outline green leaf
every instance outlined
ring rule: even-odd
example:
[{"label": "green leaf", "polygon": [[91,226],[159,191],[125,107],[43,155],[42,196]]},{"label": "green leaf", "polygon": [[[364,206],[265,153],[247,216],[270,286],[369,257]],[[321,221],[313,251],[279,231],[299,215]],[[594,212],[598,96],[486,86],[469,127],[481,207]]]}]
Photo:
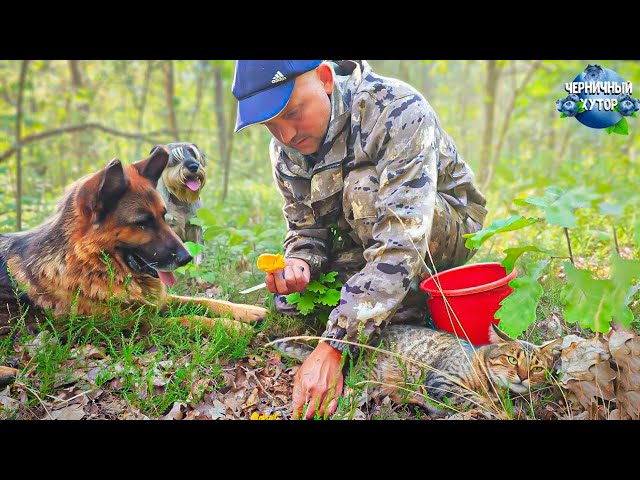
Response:
[{"label": "green leaf", "polygon": [[238,228],[244,226],[248,219],[249,218],[247,214],[243,214],[239,216],[238,216],[236,220],[236,225]]},{"label": "green leaf", "polygon": [[517,230],[536,223],[538,219],[533,217],[529,218],[514,215],[507,219],[493,221],[490,226],[472,234],[463,234],[462,236],[466,238],[465,247],[471,250],[476,249],[488,239],[498,233]]},{"label": "green leaf", "polygon": [[314,310],[315,306],[313,299],[303,294],[297,304],[298,309],[302,315],[307,315]]},{"label": "green leaf", "polygon": [[612,204],[608,202],[603,202],[598,205],[598,207],[601,214],[608,215],[618,216],[622,215],[624,208],[622,205]]},{"label": "green leaf", "polygon": [[608,232],[607,232],[602,231],[589,229],[584,232],[594,239],[598,241],[608,241],[612,239],[612,235]]},{"label": "green leaf", "polygon": [[570,262],[565,262],[564,267],[566,275],[566,284],[560,298],[565,306],[565,318],[568,323],[579,323],[582,328],[588,328],[596,332],[606,333],[609,329],[611,319],[616,307],[610,296],[613,289],[613,284],[611,280],[594,279],[592,271],[576,269]]},{"label": "green leaf", "polygon": [[560,114],[560,118],[565,118],[568,116],[563,112]]},{"label": "green leaf", "polygon": [[309,283],[306,289],[312,292],[323,293],[327,291],[327,287],[323,285],[318,281],[313,280]]},{"label": "green leaf", "polygon": [[577,222],[574,211],[579,208],[584,208],[592,206],[593,202],[602,198],[600,194],[594,193],[590,190],[584,187],[578,187],[569,191],[564,192],[560,189],[556,187],[548,187],[544,197],[517,199],[513,202],[519,205],[530,204],[537,206],[543,210],[547,221],[552,224],[567,228],[571,228],[576,226]]},{"label": "green leaf", "polygon": [[634,112],[630,115],[632,116],[630,117],[637,118],[637,113],[635,112]]},{"label": "green leaf", "polygon": [[333,289],[329,289],[320,299],[320,303],[324,305],[331,306],[335,306],[339,303],[340,297],[340,290]]},{"label": "green leaf", "polygon": [[616,321],[626,327],[629,327],[634,318],[633,313],[628,307],[631,298],[638,287],[638,284],[634,285],[634,280],[640,280],[640,260],[624,260],[614,252],[612,260],[612,272],[611,279],[613,286],[611,296],[616,308],[613,315]]},{"label": "green leaf", "polygon": [[194,257],[204,250],[204,246],[190,241],[186,241],[188,242],[184,242],[185,247],[186,247],[190,254]]},{"label": "green leaf", "polygon": [[620,121],[616,124],[613,127],[613,133],[616,133],[622,135],[627,135],[629,134],[628,123],[625,117],[622,117]]},{"label": "green leaf", "polygon": [[337,276],[338,272],[330,272],[326,274],[322,273],[321,273],[319,277],[319,282],[326,284],[326,283],[330,283],[335,281],[335,277]]},{"label": "green leaf", "polygon": [[212,240],[220,235],[225,231],[224,227],[216,226],[214,227],[209,227],[204,231],[203,235],[204,241],[208,241]]},{"label": "green leaf", "polygon": [[606,129],[605,129],[607,133],[608,134],[609,134],[613,133],[614,129],[615,126],[609,126],[611,127],[606,127]]},{"label": "green leaf", "polygon": [[216,215],[209,209],[205,208],[201,208],[196,210],[196,214],[198,218],[202,219],[204,222],[204,226],[210,226],[217,225]]},{"label": "green leaf", "polygon": [[291,294],[285,295],[285,298],[288,304],[295,304],[299,302],[301,298],[301,296],[300,292],[296,292]]},{"label": "green leaf", "polygon": [[535,252],[544,253],[551,256],[555,256],[554,253],[548,250],[539,248],[539,247],[532,245],[527,246],[505,249],[506,257],[502,260],[501,264],[506,270],[509,274],[513,269],[517,260],[523,253],[528,252]]},{"label": "green leaf", "polygon": [[500,302],[501,308],[495,313],[494,317],[500,320],[499,327],[512,338],[516,338],[535,322],[536,318],[536,310],[538,303],[544,292],[542,286],[538,283],[537,279],[549,261],[549,259],[545,259],[528,265],[526,275],[520,276],[513,279],[509,284],[514,290],[512,293]]}]

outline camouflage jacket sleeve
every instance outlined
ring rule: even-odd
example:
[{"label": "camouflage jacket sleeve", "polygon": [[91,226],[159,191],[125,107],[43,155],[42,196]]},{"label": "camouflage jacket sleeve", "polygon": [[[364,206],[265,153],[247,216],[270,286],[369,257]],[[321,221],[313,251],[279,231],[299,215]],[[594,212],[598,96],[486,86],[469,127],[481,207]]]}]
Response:
[{"label": "camouflage jacket sleeve", "polygon": [[[331,238],[329,229],[322,224],[318,224],[312,213],[311,208],[296,200],[291,190],[286,184],[286,180],[279,175],[274,167],[274,178],[277,186],[284,199],[284,204],[282,209],[287,225],[287,231],[283,246],[286,258],[299,258],[306,261],[310,267],[312,279],[316,279],[328,262],[328,252]],[[274,156],[280,154],[275,150],[272,142],[270,150],[273,164],[275,162]]]},{"label": "camouflage jacket sleeve", "polygon": [[[367,263],[360,272],[351,277],[342,288],[340,303],[331,313],[323,336],[366,343],[386,325],[405,297],[412,281],[420,270],[427,247],[427,240],[432,225],[437,187],[437,158],[440,141],[440,133],[435,115],[423,98],[417,95],[408,95],[394,100],[386,106],[367,134],[364,114],[362,125],[362,150],[376,167],[379,189],[375,207],[376,218],[372,228],[373,242],[363,251]],[[339,349],[340,342],[329,342],[333,346]]]}]

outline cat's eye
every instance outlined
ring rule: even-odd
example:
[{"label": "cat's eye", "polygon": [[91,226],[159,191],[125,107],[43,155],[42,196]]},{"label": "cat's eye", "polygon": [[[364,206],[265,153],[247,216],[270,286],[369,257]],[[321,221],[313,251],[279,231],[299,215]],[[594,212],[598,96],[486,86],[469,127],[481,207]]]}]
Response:
[{"label": "cat's eye", "polygon": [[531,370],[535,373],[539,373],[543,371],[544,371],[544,367],[536,366],[538,367],[535,367]]},{"label": "cat's eye", "polygon": [[517,365],[518,362],[516,358],[512,356],[507,356],[508,361],[512,364],[515,365]]}]

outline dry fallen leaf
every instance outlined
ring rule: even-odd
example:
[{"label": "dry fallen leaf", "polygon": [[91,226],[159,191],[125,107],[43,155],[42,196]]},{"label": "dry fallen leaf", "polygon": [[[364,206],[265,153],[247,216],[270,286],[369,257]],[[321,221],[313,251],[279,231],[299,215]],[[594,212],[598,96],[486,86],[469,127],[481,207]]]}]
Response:
[{"label": "dry fallen leaf", "polygon": [[256,387],[249,396],[244,404],[242,408],[244,409],[248,409],[253,407],[258,404],[259,400],[259,391],[257,387]]},{"label": "dry fallen leaf", "polygon": [[75,348],[71,350],[71,358],[101,359],[103,359],[107,356],[104,349],[88,344],[79,348]]},{"label": "dry fallen leaf", "polygon": [[607,346],[599,338],[586,339],[573,335],[568,335],[563,338],[562,346],[561,365],[562,375],[560,379],[563,384],[571,380],[593,380],[593,372],[589,369],[594,365],[607,361],[610,357]]},{"label": "dry fallen leaf", "polygon": [[50,414],[52,416],[46,415],[41,419],[68,420],[78,420],[82,419],[85,415],[84,409],[82,405],[78,404],[74,404],[60,409],[51,411]]},{"label": "dry fallen leaf", "polygon": [[161,417],[161,419],[166,420],[180,420],[184,418],[184,415],[181,409],[183,406],[183,404],[175,401],[170,411],[165,416]]},{"label": "dry fallen leaf", "polygon": [[621,411],[617,414],[623,419],[630,418],[635,420],[640,419],[640,336],[629,330],[624,329],[615,323],[614,327],[609,335],[609,345],[613,360],[619,371],[619,376],[617,388],[617,398]]}]

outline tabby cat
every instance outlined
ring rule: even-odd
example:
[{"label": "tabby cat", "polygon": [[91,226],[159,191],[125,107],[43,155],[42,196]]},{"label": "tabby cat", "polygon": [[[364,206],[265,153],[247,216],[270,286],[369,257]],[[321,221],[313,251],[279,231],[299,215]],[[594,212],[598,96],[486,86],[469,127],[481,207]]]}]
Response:
[{"label": "tabby cat", "polygon": [[[477,347],[451,334],[424,327],[411,325],[390,325],[382,331],[378,347],[392,351],[397,355],[365,349],[363,354],[373,360],[371,371],[372,387],[368,390],[371,397],[383,397],[388,395],[394,402],[418,404],[432,413],[443,413],[451,407],[479,406],[495,410],[499,396],[498,390],[508,388],[516,394],[522,394],[547,383],[546,373],[551,371],[561,347],[562,338],[552,340],[540,346],[520,340],[513,340],[495,326],[490,329],[491,344]],[[274,347],[285,355],[303,361],[314,348],[304,344],[282,342]]]}]

